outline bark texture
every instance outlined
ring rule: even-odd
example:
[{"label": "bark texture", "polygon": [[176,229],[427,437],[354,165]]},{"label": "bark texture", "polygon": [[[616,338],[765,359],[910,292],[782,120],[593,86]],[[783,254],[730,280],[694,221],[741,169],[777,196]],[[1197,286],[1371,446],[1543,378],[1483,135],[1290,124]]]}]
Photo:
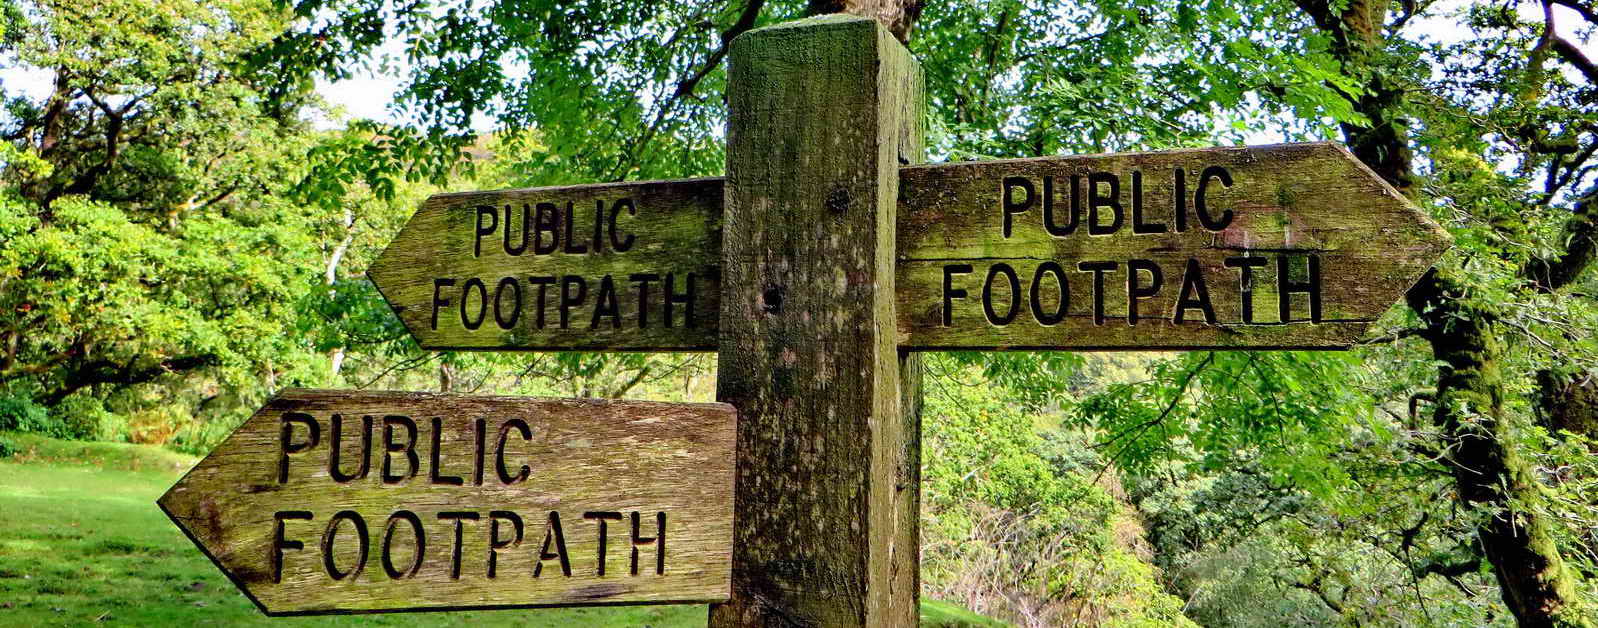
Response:
[{"label": "bark texture", "polygon": [[911,37],[915,21],[920,17],[924,6],[924,0],[808,0],[808,15],[819,15],[841,13],[873,18],[877,20],[902,43],[908,43]]},{"label": "bark texture", "polygon": [[1551,370],[1543,370],[1538,373],[1539,392],[1541,399],[1541,410],[1545,427],[1553,432],[1566,431],[1598,440],[1598,373],[1579,373],[1572,375],[1563,375]]}]

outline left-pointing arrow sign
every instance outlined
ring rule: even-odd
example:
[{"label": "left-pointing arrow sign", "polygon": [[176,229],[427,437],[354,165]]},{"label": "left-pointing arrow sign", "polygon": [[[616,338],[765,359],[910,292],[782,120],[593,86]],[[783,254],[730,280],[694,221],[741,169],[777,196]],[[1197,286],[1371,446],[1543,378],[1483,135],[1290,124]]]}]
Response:
[{"label": "left-pointing arrow sign", "polygon": [[422,347],[429,349],[716,350],[719,313],[722,179],[691,179],[441,194],[430,197],[367,272]]},{"label": "left-pointing arrow sign", "polygon": [[291,390],[276,397],[232,434],[158,501],[163,510],[266,614],[275,615],[650,603],[723,602],[729,593],[735,410],[724,404],[542,399],[413,393]]}]

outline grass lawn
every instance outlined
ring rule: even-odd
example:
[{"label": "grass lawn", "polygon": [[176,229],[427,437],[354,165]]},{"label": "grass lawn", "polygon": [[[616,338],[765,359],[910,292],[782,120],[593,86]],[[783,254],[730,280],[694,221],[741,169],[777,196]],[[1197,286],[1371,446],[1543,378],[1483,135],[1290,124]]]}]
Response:
[{"label": "grass lawn", "polygon": [[[367,615],[305,618],[268,618],[261,614],[164,516],[153,502],[194,462],[194,458],[149,446],[58,441],[23,434],[0,433],[16,454],[0,459],[0,626],[30,626],[106,624],[182,626],[203,625],[291,627],[365,625],[414,626],[494,625],[563,627],[616,626],[670,628],[704,625],[707,609],[701,605]],[[955,606],[930,601],[923,604],[923,626],[947,627],[993,625]]]},{"label": "grass lawn", "polygon": [[195,460],[160,448],[116,444],[63,442],[17,434],[0,434],[20,453],[0,460],[0,626],[86,625],[101,622],[123,625],[308,626],[382,625],[397,626],[503,625],[508,626],[649,626],[658,628],[704,626],[706,606],[657,606],[419,614],[391,614],[302,618],[269,618],[261,614],[162,514],[154,502]]}]

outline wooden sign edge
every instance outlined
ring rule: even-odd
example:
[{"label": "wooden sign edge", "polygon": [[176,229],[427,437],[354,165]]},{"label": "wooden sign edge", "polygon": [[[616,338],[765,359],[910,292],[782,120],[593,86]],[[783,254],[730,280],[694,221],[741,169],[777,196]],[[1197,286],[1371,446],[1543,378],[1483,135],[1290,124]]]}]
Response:
[{"label": "wooden sign edge", "polygon": [[[1327,146],[1341,148],[1347,156],[1354,157],[1341,143],[1331,140],[1315,140],[1299,142],[1276,142],[1264,144],[1220,145],[1201,147],[1184,147],[1159,150],[1138,150],[1059,155],[1048,155],[1024,157],[996,157],[904,165],[897,167],[901,175],[906,171],[928,171],[957,166],[991,165],[997,162],[1008,164],[1020,164],[1043,163],[1066,160],[1090,160],[1157,155],[1161,156],[1222,151],[1249,151],[1267,149],[1293,149],[1312,150]],[[1370,176],[1380,179],[1372,170]]]},{"label": "wooden sign edge", "polygon": [[649,345],[631,346],[570,344],[572,345],[506,346],[472,346],[468,347],[432,344],[423,344],[418,341],[418,348],[430,351],[539,353],[572,352],[603,353],[715,353],[717,349],[716,345],[662,347]]},{"label": "wooden sign edge", "polygon": [[660,600],[625,602],[606,602],[520,605],[512,604],[469,606],[448,605],[438,606],[423,606],[388,609],[352,609],[330,610],[268,611],[262,608],[262,613],[269,617],[299,617],[420,613],[554,609],[569,608],[580,608],[706,604],[722,603],[730,599],[730,585],[728,595],[722,598],[708,599]]},{"label": "wooden sign edge", "polygon": [[[1182,345],[1160,346],[1106,345],[1099,346],[1021,345],[974,345],[955,347],[940,345],[916,345],[900,344],[899,350],[909,352],[933,352],[985,351],[1076,352],[1091,353],[1114,352],[1140,352],[1158,353],[1169,352],[1214,351],[1258,352],[1267,351],[1309,351],[1332,352],[1348,351],[1361,345],[1356,342],[1347,345]],[[1363,323],[1368,325],[1375,320]]]},{"label": "wooden sign edge", "polygon": [[663,179],[634,180],[516,188],[505,188],[490,190],[472,190],[434,193],[422,201],[421,208],[438,201],[448,200],[452,198],[479,195],[531,194],[555,190],[583,190],[610,187],[651,185],[688,184],[726,181],[724,176],[706,176]]},{"label": "wooden sign edge", "polygon": [[166,504],[167,499],[177,487],[183,484],[204,459],[203,457],[156,500],[156,504],[173,525],[212,563],[214,567],[232,583],[238,592],[244,595],[259,611],[267,616],[278,616],[267,608],[262,601],[253,594],[241,579],[223,565],[211,551],[193,533]]},{"label": "wooden sign edge", "polygon": [[[705,604],[723,603],[731,599],[731,574],[726,578],[724,595],[712,598],[692,598],[611,602],[534,604],[506,604],[471,606],[450,605],[426,606],[386,609],[345,609],[273,611],[254,595],[241,579],[223,565],[166,504],[167,498],[193,474],[212,452],[208,452],[156,499],[155,504],[168,519],[213,565],[224,576],[266,617],[322,616],[409,613],[606,607]],[[363,394],[379,394],[398,393],[414,395],[536,400],[569,400],[611,402],[620,400],[595,398],[539,397],[508,395],[480,395],[388,390],[330,389],[294,387],[282,389],[260,404],[260,408],[246,418],[247,422],[280,398],[303,392],[327,391]],[[677,402],[646,400],[624,400],[633,403],[684,405],[726,409],[732,413],[735,439],[738,426],[737,408],[725,402]],[[732,474],[728,482],[736,486],[736,474]],[[241,422],[228,436],[245,425]],[[727,541],[729,548],[733,541],[729,534]]]}]

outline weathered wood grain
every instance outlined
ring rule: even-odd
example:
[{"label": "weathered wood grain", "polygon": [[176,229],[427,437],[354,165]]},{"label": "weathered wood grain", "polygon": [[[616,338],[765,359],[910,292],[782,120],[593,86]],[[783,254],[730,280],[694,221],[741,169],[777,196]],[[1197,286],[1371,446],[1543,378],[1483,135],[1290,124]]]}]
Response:
[{"label": "weathered wood grain", "polygon": [[[728,405],[502,397],[386,392],[291,390],[280,394],[240,427],[158,501],[165,512],[265,612],[271,615],[674,602],[715,602],[728,598],[731,565],[734,410]],[[332,538],[332,569],[323,561],[325,536],[334,516],[345,511],[357,513],[366,526],[367,558],[360,570],[360,540],[354,519],[341,520]],[[382,551],[391,517],[399,511],[414,513],[424,532],[425,550],[413,574],[414,532],[408,519],[396,518],[389,552]],[[550,513],[558,513],[569,576],[555,555],[539,561],[551,529]],[[409,441],[404,421],[393,419],[397,451],[386,456],[389,417],[408,417],[416,426],[414,476],[403,445]],[[665,544],[641,544],[634,575],[632,513],[640,513],[639,541],[658,536],[658,513],[665,513]],[[282,549],[281,576],[274,571],[277,519],[298,512],[312,518],[282,520],[285,541],[303,543],[303,549]],[[341,416],[339,478],[331,470],[333,415]],[[290,451],[310,441],[309,420],[319,424],[317,444],[283,457],[286,426]],[[462,521],[458,555],[451,512],[472,512],[478,519]],[[599,574],[600,520],[606,523],[605,574]],[[494,577],[488,576],[494,522],[498,520],[500,549],[493,550]],[[370,465],[360,474],[362,441],[371,437]],[[520,542],[514,542],[514,522],[504,512],[515,513],[524,527]],[[483,463],[478,466],[478,419],[483,420]],[[501,428],[506,429],[503,476],[499,464]],[[560,554],[558,545],[550,541],[548,554]],[[525,441],[518,420],[528,426]]]},{"label": "weathered wood grain", "polygon": [[[1368,325],[1390,307],[1447,248],[1449,240],[1440,228],[1335,143],[1308,143],[1266,146],[991,161],[907,167],[901,170],[897,272],[899,329],[903,346],[913,349],[1242,349],[1347,348],[1360,338]],[[1115,176],[1122,223],[1113,233],[1089,234],[1089,187],[1093,174]],[[1313,321],[1309,294],[1288,292],[1289,319],[1279,317],[1279,259],[1287,259],[1289,288],[1309,281],[1311,256],[1319,266],[1320,318]],[[1128,264],[1137,259],[1160,269],[1164,283],[1150,297],[1137,299],[1138,321],[1129,319]],[[1206,290],[1215,321],[1206,321],[1196,285],[1188,288],[1182,323],[1175,320],[1190,261]],[[1081,270],[1081,262],[1115,264],[1104,276],[1102,321],[1094,316],[1094,272]],[[1265,265],[1251,269],[1250,298],[1244,299],[1241,269],[1227,266],[1227,258],[1255,258]],[[1073,176],[1080,180],[1081,206],[1075,230],[1068,231]],[[1133,176],[1139,177],[1144,230],[1161,233],[1135,233]],[[1044,178],[1051,180],[1055,234],[1044,225]],[[1183,171],[1185,230],[1178,231],[1176,169]],[[1044,271],[1035,314],[1031,286],[1044,264],[1058,264]],[[1203,179],[1209,228],[1197,210],[1197,195]],[[1007,207],[1005,180],[1030,182],[1032,203],[1021,185],[1013,185]],[[1114,209],[1099,207],[1101,231],[1109,231]],[[1060,313],[1060,276],[1068,282],[1069,306]],[[1139,289],[1152,286],[1152,271],[1138,270]],[[992,271],[991,316],[982,297]],[[1020,294],[1014,296],[1005,266],[1013,270]],[[951,293],[945,293],[945,272],[950,269],[970,271],[950,274]],[[1110,197],[1109,182],[1096,184],[1099,195]]]},{"label": "weathered wood grain", "polygon": [[871,19],[829,15],[752,31],[735,40],[730,53],[728,159],[718,397],[740,409],[732,599],[711,608],[711,626],[904,626],[915,624],[917,551],[915,508],[918,447],[914,412],[900,409],[917,396],[900,385],[915,385],[918,363],[901,362],[894,331],[893,214],[899,160],[920,161],[920,69],[893,36]]},{"label": "weathered wood grain", "polygon": [[[699,350],[715,349],[720,276],[719,263],[722,180],[694,179],[441,194],[429,197],[367,273],[424,349]],[[688,294],[691,274],[693,301],[666,304],[667,277],[680,300]],[[608,276],[614,299],[602,298]],[[435,308],[435,295],[449,301]],[[479,209],[492,209],[493,219]],[[483,287],[467,284],[476,278]]]}]

